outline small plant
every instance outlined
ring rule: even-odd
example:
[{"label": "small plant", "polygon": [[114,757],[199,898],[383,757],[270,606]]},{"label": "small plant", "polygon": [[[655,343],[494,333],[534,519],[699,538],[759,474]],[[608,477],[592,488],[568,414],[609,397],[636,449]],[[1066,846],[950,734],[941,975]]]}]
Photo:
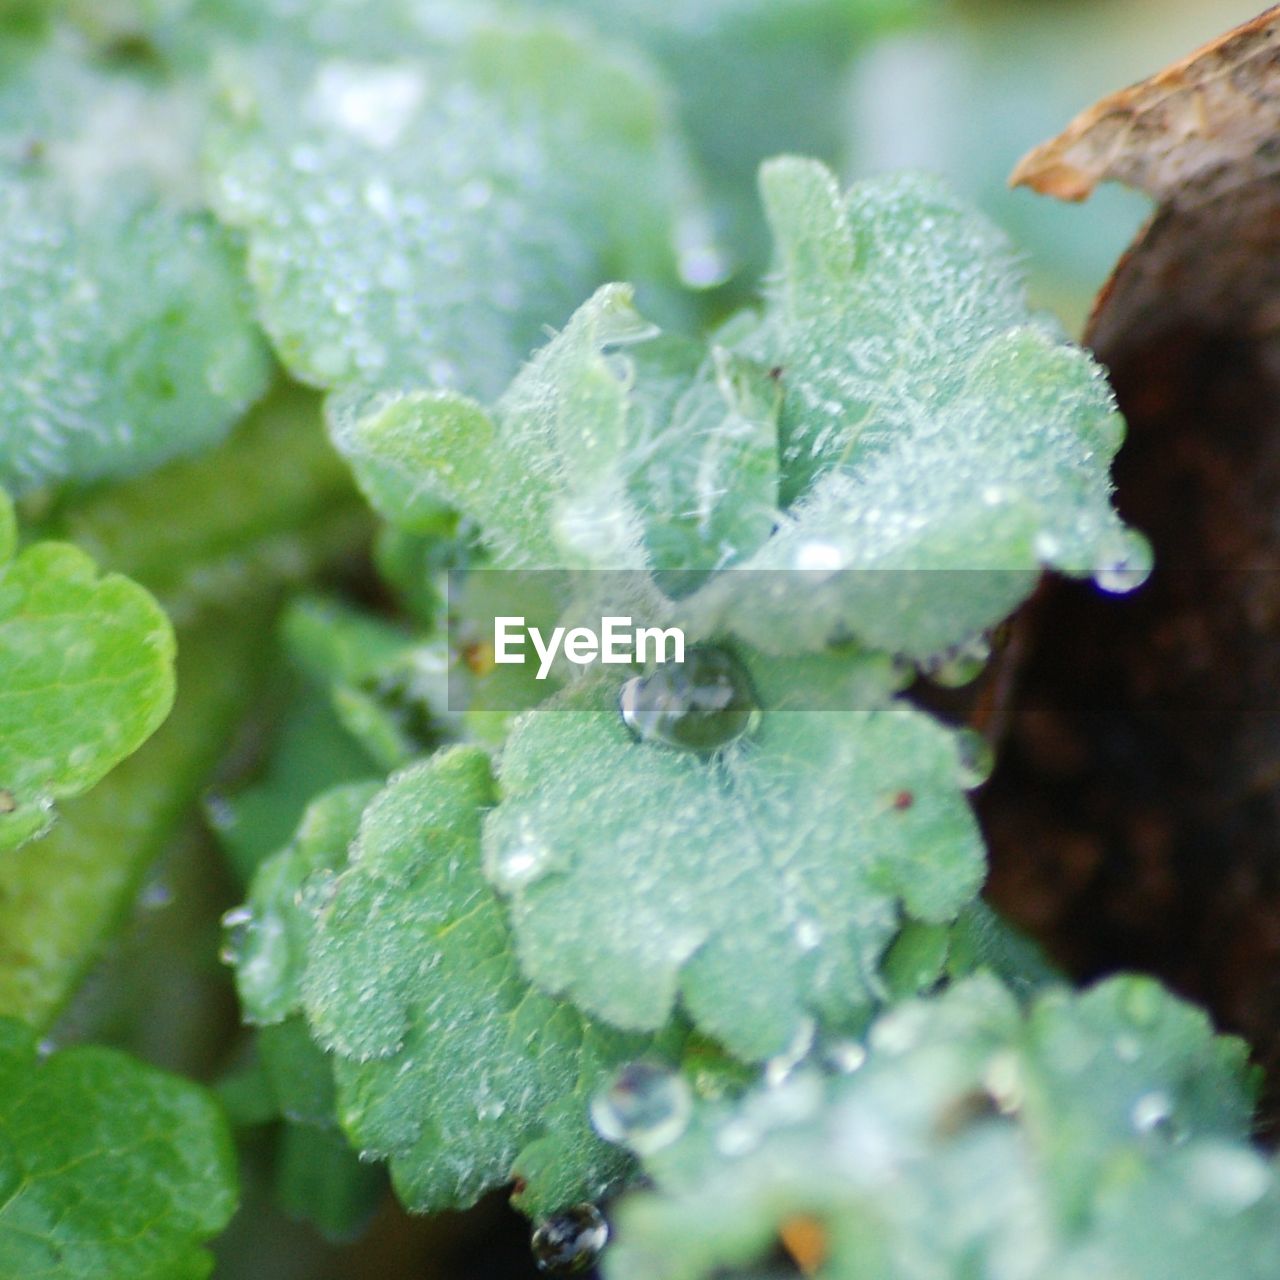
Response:
[{"label": "small plant", "polygon": [[[358,1231],[382,1196],[379,1161],[409,1212],[465,1208],[500,1187],[530,1219],[537,1265],[563,1275],[601,1266],[615,1280],[806,1274],[901,1277],[1258,1276],[1280,1231],[1280,1197],[1269,1161],[1249,1143],[1254,1081],[1242,1047],[1148,978],[1120,977],[1078,994],[981,902],[985,847],[968,797],[992,769],[992,742],[908,695],[915,682],[970,684],[990,658],[992,637],[1050,569],[1120,594],[1142,585],[1152,554],[1112,508],[1110,467],[1125,431],[1100,367],[1027,301],[1013,251],[997,228],[934,180],[907,174],[842,186],[825,164],[788,153],[762,165],[734,136],[757,63],[818,151],[849,49],[909,4],[703,2],[687,20],[636,5],[178,3],[6,8],[0,173],[0,479],[19,503],[0,506],[0,1015],[0,1201],[0,1276],[203,1276],[236,1197],[230,1130],[279,1121],[278,1195],[288,1210],[340,1238]],[[247,1029],[218,1064],[216,1094],[106,1048],[37,1049],[199,795],[239,888],[222,940]],[[562,623],[634,613],[688,638],[682,663],[510,663],[493,648],[495,615]]]}]

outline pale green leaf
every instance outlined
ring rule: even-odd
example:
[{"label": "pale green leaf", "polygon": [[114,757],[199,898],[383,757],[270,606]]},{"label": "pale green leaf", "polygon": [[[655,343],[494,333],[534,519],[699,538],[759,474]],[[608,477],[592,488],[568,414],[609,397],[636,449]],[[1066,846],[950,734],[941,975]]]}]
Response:
[{"label": "pale green leaf", "polygon": [[417,1210],[469,1204],[485,1191],[523,1176],[522,1203],[535,1214],[602,1194],[617,1182],[627,1164],[587,1130],[586,1103],[610,1070],[652,1048],[654,1040],[612,1032],[531,988],[518,971],[502,910],[480,873],[480,811],[494,800],[487,756],[474,749],[455,748],[398,774],[366,810],[347,870],[304,887],[303,898],[317,913],[304,982],[305,1008],[314,1033],[334,1055],[340,1123],[360,1150],[389,1158],[393,1181],[404,1204]]},{"label": "pale green leaf", "polygon": [[820,646],[832,637],[853,635],[866,644],[922,657],[938,653],[999,622],[1030,592],[1041,565],[1095,576],[1111,590],[1136,586],[1151,563],[1144,541],[1124,528],[1110,505],[1109,466],[1124,432],[1100,369],[1028,309],[1010,248],[996,230],[929,180],[905,176],[862,183],[843,195],[828,171],[811,161],[783,158],[766,164],[760,180],[777,247],[777,266],[758,331],[741,339],[743,349],[778,368],[785,391],[781,422],[783,496],[791,505],[773,537],[741,567],[760,572],[711,584],[692,616],[696,632],[730,629],[773,653]]},{"label": "pale green leaf", "polygon": [[224,111],[209,152],[216,206],[226,221],[246,231],[263,321],[290,371],[319,386],[404,389],[432,385],[490,397],[497,394],[548,323],[563,323],[579,299],[604,279],[621,274],[656,281],[669,273],[671,216],[686,183],[657,91],[644,71],[555,26],[509,22],[502,28],[462,22],[458,31],[408,39],[394,16],[364,10],[365,35],[353,47],[321,51],[285,43],[230,61],[225,70]]},{"label": "pale green leaf", "polygon": [[213,1258],[201,1245],[225,1226],[237,1203],[234,1156],[224,1119],[211,1098],[199,1087],[156,1070],[108,1048],[76,1047],[39,1059],[34,1036],[17,1022],[0,1018],[0,1274],[30,1280],[197,1280],[212,1273]]},{"label": "pale green leaf", "polygon": [[235,244],[200,210],[199,189],[191,158],[199,134],[199,98],[129,72],[95,70],[71,40],[65,40],[7,70],[0,93],[0,285],[7,300],[0,326],[0,480],[18,493],[57,482],[127,475],[216,442],[267,386],[269,361],[252,319]]},{"label": "pale green leaf", "polygon": [[[902,910],[921,921],[948,922],[974,897],[983,877],[982,843],[963,794],[960,755],[951,734],[911,707],[888,699],[888,683],[875,663],[856,658],[827,661],[809,675],[824,687],[861,669],[865,688],[849,710],[776,709],[794,671],[777,678],[767,662],[751,668],[764,708],[758,729],[709,757],[635,739],[619,715],[617,685],[593,681],[518,720],[500,758],[501,802],[485,822],[486,872],[508,899],[523,969],[542,987],[621,1027],[654,1028],[665,1022],[678,998],[697,1025],[746,1058],[760,1059],[787,1049],[815,1018],[830,1026],[855,1025],[884,992],[877,972],[882,953],[897,933]],[[793,706],[812,707],[813,690],[792,689]]]},{"label": "pale green leaf", "polygon": [[755,171],[764,158],[782,152],[813,153],[834,164],[847,144],[847,77],[851,61],[878,33],[935,9],[930,0],[688,0],[681,4],[656,4],[649,0],[558,0],[561,6],[583,14],[603,31],[627,39],[646,51],[672,83],[681,115],[709,183],[722,248],[710,241],[695,219],[688,225],[683,250],[683,268],[690,281],[714,281],[731,268],[763,269],[769,248],[754,194]]},{"label": "pale green leaf", "polygon": [[416,525],[424,498],[453,502],[476,522],[499,567],[643,568],[683,602],[675,616],[696,639],[735,634],[768,653],[815,651],[845,638],[922,661],[945,653],[998,623],[1028,596],[1043,566],[1094,576],[1108,590],[1131,589],[1149,567],[1149,550],[1111,509],[1109,467],[1124,432],[1099,367],[1028,309],[1011,252],[997,230],[925,178],[896,178],[863,183],[846,194],[817,162],[786,158],[766,164],[761,178],[779,259],[760,318],[738,317],[716,334],[706,354],[644,326],[624,285],[605,286],[532,358],[490,412],[452,393],[421,392],[390,402],[348,426],[343,446],[373,477],[366,486],[382,512],[407,529]]},{"label": "pale green leaf", "polygon": [[1280,1192],[1266,1160],[1248,1144],[1252,1091],[1242,1043],[1214,1036],[1207,1018],[1144,978],[1117,978],[1079,995],[1051,988],[1027,1012],[991,977],[981,975],[929,1000],[907,1002],[881,1017],[869,1030],[866,1061],[847,1076],[823,1077],[808,1067],[735,1103],[703,1106],[681,1142],[646,1159],[657,1188],[626,1199],[617,1212],[618,1241],[605,1261],[609,1280],[693,1280],[750,1276],[795,1225],[804,1223],[820,1280],[857,1275],[872,1280],[957,1280],[998,1275],[1007,1279],[1200,1280],[1204,1275],[1269,1276],[1270,1245],[1280,1224]]},{"label": "pale green leaf", "polygon": [[255,874],[246,905],[230,915],[227,953],[235,967],[238,992],[247,1022],[269,1025],[281,1023],[302,1009],[301,984],[313,935],[314,915],[299,895],[304,882],[315,873],[335,870],[345,865],[348,846],[356,836],[362,811],[378,789],[377,783],[354,782],[325,791],[309,805],[289,845],[265,861]]}]

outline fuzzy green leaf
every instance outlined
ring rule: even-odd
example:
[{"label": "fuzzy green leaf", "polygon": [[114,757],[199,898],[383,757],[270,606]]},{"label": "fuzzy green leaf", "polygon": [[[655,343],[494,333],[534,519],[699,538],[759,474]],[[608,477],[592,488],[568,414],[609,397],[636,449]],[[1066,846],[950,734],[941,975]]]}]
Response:
[{"label": "fuzzy green leaf", "polygon": [[[266,326],[289,370],[314,385],[396,389],[435,385],[495,397],[548,322],[561,322],[589,289],[620,272],[653,281],[669,274],[671,211],[685,182],[655,89],[644,72],[553,26],[457,24],[458,31],[408,37],[381,8],[361,15],[368,30],[354,48],[317,51],[284,44],[234,62],[226,72],[225,110],[210,149],[215,203],[224,219],[249,235],[251,271]],[[397,33],[375,56],[378,31]]]},{"label": "fuzzy green leaf", "polygon": [[349,845],[356,835],[362,811],[378,789],[378,784],[355,782],[326,791],[310,804],[289,844],[258,867],[246,905],[228,918],[231,931],[227,950],[236,971],[237,990],[248,1022],[266,1025],[281,1023],[302,1010],[302,980],[314,931],[313,914],[299,896],[302,886],[312,875],[344,866]]},{"label": "fuzzy green leaf", "polygon": [[200,120],[196,97],[128,72],[96,70],[69,39],[7,69],[0,95],[0,286],[7,300],[0,327],[0,481],[18,493],[56,482],[124,476],[216,442],[266,387],[270,362],[251,317],[248,294],[233,243],[200,209],[198,182],[190,161]]},{"label": "fuzzy green leaf", "polygon": [[[950,733],[906,705],[890,701],[877,663],[853,659],[868,687],[854,711],[778,710],[768,663],[751,669],[765,708],[758,730],[709,757],[635,740],[619,715],[617,686],[595,681],[518,720],[501,756],[501,802],[485,822],[486,869],[493,883],[508,896],[522,967],[540,986],[623,1028],[654,1028],[666,1021],[678,996],[695,1023],[742,1057],[758,1060],[786,1049],[815,1017],[832,1026],[856,1024],[883,992],[877,972],[881,954],[896,934],[902,910],[923,921],[948,921],[975,895],[983,876],[982,844],[963,794],[958,749]],[[813,674],[819,681],[849,677],[834,659]]]},{"label": "fuzzy green leaf", "polygon": [[1266,1160],[1248,1145],[1252,1095],[1243,1044],[1214,1036],[1207,1019],[1145,978],[1116,978],[1080,995],[1053,988],[1025,1012],[994,979],[981,975],[937,997],[900,1006],[871,1027],[866,1061],[848,1077],[825,1079],[806,1070],[737,1104],[705,1107],[682,1140],[646,1161],[658,1189],[625,1200],[617,1214],[619,1240],[605,1263],[610,1280],[680,1280],[747,1275],[798,1222],[819,1245],[815,1276],[947,1280],[999,1274],[1013,1280],[1090,1277],[1191,1280],[1215,1274],[1260,1278],[1271,1273],[1270,1245],[1280,1224],[1280,1192]]},{"label": "fuzzy green leaf", "polygon": [[298,963],[306,958],[302,994],[313,1033],[332,1054],[341,1126],[362,1151],[388,1158],[398,1193],[409,1207],[420,1210],[468,1204],[488,1189],[523,1177],[522,1205],[539,1214],[603,1193],[616,1183],[627,1163],[592,1134],[586,1122],[587,1101],[610,1070],[654,1047],[653,1038],[628,1036],[600,1027],[529,987],[518,971],[501,907],[480,874],[479,812],[493,800],[487,756],[473,749],[454,749],[401,773],[368,805],[347,867],[343,836],[351,826],[358,790],[336,791],[314,805],[294,845],[263,865],[255,881],[245,930],[237,945],[239,987],[251,1018],[278,1019],[291,1012],[298,995]]},{"label": "fuzzy green leaf", "polygon": [[860,184],[843,196],[829,172],[811,161],[783,158],[764,165],[760,182],[777,248],[777,267],[759,329],[741,340],[743,350],[777,367],[785,389],[781,422],[783,499],[791,505],[774,536],[741,567],[762,572],[710,585],[694,630],[730,629],[772,653],[820,646],[835,635],[852,635],[867,644],[924,658],[963,641],[1005,617],[1029,592],[1041,565],[1095,575],[1107,589],[1128,589],[1140,582],[1151,562],[1146,543],[1123,527],[1110,505],[1109,466],[1124,432],[1100,369],[1028,309],[1010,248],[996,230],[928,179],[899,177]]},{"label": "fuzzy green leaf", "polygon": [[210,1274],[214,1260],[200,1245],[225,1227],[237,1202],[234,1154],[221,1112],[203,1090],[106,1048],[76,1047],[39,1060],[34,1036],[20,1023],[0,1018],[0,1274],[31,1280],[92,1280],[127,1276],[134,1280],[196,1280]]},{"label": "fuzzy green leaf", "polygon": [[[52,823],[54,801],[84,792],[145,741],[166,717],[174,697],[174,636],[168,620],[153,599],[132,581],[115,574],[100,577],[92,561],[75,547],[57,543],[39,543],[0,567],[0,849],[15,846],[42,833]],[[0,544],[12,541],[11,511],[0,494]]]},{"label": "fuzzy green leaf", "polygon": [[425,494],[454,503],[475,521],[501,567],[653,569],[667,590],[682,596],[711,574],[675,615],[696,639],[735,634],[768,653],[818,650],[840,638],[924,661],[971,639],[1009,614],[1030,592],[1043,565],[1096,576],[1111,591],[1135,587],[1150,564],[1146,542],[1123,526],[1110,505],[1109,466],[1123,431],[1099,368],[1028,309],[1010,249],[995,229],[924,178],[896,178],[861,184],[845,195],[817,162],[783,158],[764,166],[762,184],[779,264],[760,318],[740,317],[722,329],[705,355],[657,334],[634,312],[626,286],[605,286],[528,363],[490,413],[453,393],[416,393],[371,412],[343,436],[348,453],[389,480],[367,486],[377,506],[396,523],[412,529]]}]

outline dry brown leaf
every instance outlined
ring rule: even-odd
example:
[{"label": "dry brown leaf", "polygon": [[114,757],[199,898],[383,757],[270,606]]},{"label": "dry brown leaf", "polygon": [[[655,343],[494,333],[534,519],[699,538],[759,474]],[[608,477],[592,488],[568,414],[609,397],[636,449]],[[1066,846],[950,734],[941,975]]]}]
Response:
[{"label": "dry brown leaf", "polygon": [[1121,357],[1134,343],[1192,322],[1202,329],[1253,335],[1273,335],[1280,326],[1280,6],[1273,7],[1151,78],[1107,97],[1081,115],[1058,137],[1032,150],[1017,167],[1010,181],[1065,200],[1084,200],[1101,181],[1114,180],[1150,194],[1159,209],[1100,297],[1088,335],[1104,359]]},{"label": "dry brown leaf", "polygon": [[1085,338],[1108,369],[1130,432],[1114,468],[1120,511],[1153,540],[1157,569],[1148,585],[1127,599],[1107,598],[1087,585],[1049,581],[1019,621],[1025,655],[999,767],[980,803],[992,856],[991,897],[1081,977],[1127,967],[1151,970],[1209,1005],[1221,1025],[1246,1033],[1271,1071],[1271,1120],[1280,1121],[1280,7],[1275,7],[1142,83],[1104,99],[1020,163],[1012,180],[1061,199],[1084,199],[1101,181],[1117,180],[1151,194],[1157,210],[1098,298]]}]

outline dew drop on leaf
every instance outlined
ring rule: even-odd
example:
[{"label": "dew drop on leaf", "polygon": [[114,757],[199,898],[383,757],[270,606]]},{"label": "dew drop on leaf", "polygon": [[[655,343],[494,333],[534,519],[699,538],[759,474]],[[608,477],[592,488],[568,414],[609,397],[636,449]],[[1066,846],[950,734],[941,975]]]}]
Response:
[{"label": "dew drop on leaf", "polygon": [[632,678],[622,688],[619,705],[624,722],[641,740],[708,754],[753,731],[759,723],[760,712],[746,672],[730,653],[716,648],[693,648],[682,663],[664,664],[646,676]]},{"label": "dew drop on leaf", "polygon": [[247,906],[242,905],[227,912],[223,915],[221,923],[226,931],[219,955],[221,962],[228,965],[238,965],[244,956],[254,918],[252,910]]},{"label": "dew drop on leaf", "polygon": [[658,1063],[638,1061],[622,1067],[607,1087],[594,1097],[590,1111],[592,1122],[598,1134],[608,1141],[627,1146],[640,1155],[648,1155],[670,1145],[685,1131],[692,1111],[692,1095],[689,1085],[682,1075]]},{"label": "dew drop on leaf", "polygon": [[1101,590],[1113,594],[1122,594],[1130,592],[1141,586],[1149,577],[1153,567],[1153,555],[1150,545],[1142,535],[1132,530],[1126,530],[1117,540],[1115,550],[1105,557],[1094,573],[1094,581]]},{"label": "dew drop on leaf", "polygon": [[595,1205],[584,1203],[553,1215],[538,1226],[531,1237],[531,1250],[539,1270],[552,1275],[570,1276],[584,1273],[594,1265],[608,1238],[608,1225]]},{"label": "dew drop on leaf", "polygon": [[956,734],[956,743],[958,766],[958,782],[966,789],[974,789],[985,783],[990,776],[994,766],[994,754],[990,745],[982,734],[974,730],[965,729]]},{"label": "dew drop on leaf", "polygon": [[1182,1141],[1186,1135],[1176,1118],[1173,1103],[1168,1094],[1158,1089],[1143,1094],[1135,1102],[1130,1113],[1131,1125],[1140,1134],[1153,1136],[1170,1143]]},{"label": "dew drop on leaf", "polygon": [[796,1068],[809,1054],[813,1046],[816,1028],[816,1024],[813,1019],[806,1018],[800,1024],[791,1041],[783,1051],[768,1060],[764,1067],[764,1076],[766,1084],[772,1087],[780,1086],[789,1079]]},{"label": "dew drop on leaf", "polygon": [[855,1040],[841,1039],[824,1046],[822,1056],[826,1065],[840,1074],[852,1074],[861,1068],[867,1060],[867,1051],[863,1044]]}]

